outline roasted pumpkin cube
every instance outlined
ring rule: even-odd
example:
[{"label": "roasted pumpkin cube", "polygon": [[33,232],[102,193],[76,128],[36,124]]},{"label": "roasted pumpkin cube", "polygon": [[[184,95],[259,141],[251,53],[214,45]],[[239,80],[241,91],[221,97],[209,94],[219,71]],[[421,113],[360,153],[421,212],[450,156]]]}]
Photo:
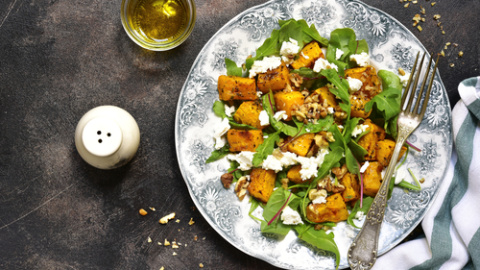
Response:
[{"label": "roasted pumpkin cube", "polygon": [[377,149],[376,145],[378,141],[386,139],[385,138],[385,130],[372,122],[369,118],[364,123],[364,125],[368,125],[369,126],[366,130],[370,131],[359,139],[358,144],[364,148],[367,152],[365,156],[365,160],[375,160],[377,159],[376,150]]},{"label": "roasted pumpkin cube", "polygon": [[310,181],[310,179],[304,180],[303,180],[301,175],[300,172],[302,168],[301,165],[294,165],[288,170],[287,174],[287,178],[291,181],[297,184],[308,182]]},{"label": "roasted pumpkin cube", "polygon": [[336,193],[326,198],[326,203],[316,204],[310,204],[307,206],[306,213],[307,219],[311,221],[316,223],[329,222],[338,222],[343,221],[347,219],[349,214],[345,203],[342,197],[339,193]]},{"label": "roasted pumpkin cube", "polygon": [[342,193],[343,200],[346,202],[355,201],[359,199],[360,197],[360,185],[359,185],[357,176],[348,172],[344,176],[340,181],[340,182],[345,188],[343,192]]},{"label": "roasted pumpkin cube", "polygon": [[275,186],[276,175],[275,171],[271,170],[267,170],[260,168],[254,168],[251,172],[250,177],[251,181],[247,188],[250,195],[263,202],[267,203],[272,193]]},{"label": "roasted pumpkin cube", "polygon": [[370,66],[365,67],[358,67],[345,70],[345,77],[354,78],[360,80],[363,84],[361,88],[357,91],[362,93],[369,98],[373,98],[376,95],[382,91],[381,86],[381,82],[374,67]]},{"label": "roasted pumpkin cube", "polygon": [[292,119],[292,111],[296,110],[298,107],[304,104],[304,96],[298,91],[296,91],[286,92],[281,91],[274,94],[274,98],[277,111],[285,110],[287,117],[286,121],[287,120],[288,121]]},{"label": "roasted pumpkin cube", "polygon": [[319,103],[322,104],[326,103],[327,105],[327,107],[331,107],[335,108],[338,105],[336,99],[335,95],[331,93],[328,87],[322,87],[315,90],[314,93],[319,95]]},{"label": "roasted pumpkin cube", "polygon": [[[292,141],[287,144],[287,150],[300,156],[306,156],[314,140],[315,135],[311,133],[307,133],[296,138]],[[291,140],[291,137],[288,137],[287,140]]]},{"label": "roasted pumpkin cube", "polygon": [[254,78],[246,78],[235,76],[229,76],[221,75],[218,79],[218,84],[217,88],[219,93],[219,98],[224,101],[237,100],[254,100],[258,99],[256,91],[256,86]]},{"label": "roasted pumpkin cube", "polygon": [[263,143],[263,134],[262,130],[250,130],[230,129],[227,133],[227,140],[230,146],[229,150],[232,152],[249,151],[254,152],[259,145]]},{"label": "roasted pumpkin cube", "polygon": [[290,83],[289,74],[289,70],[283,61],[280,66],[276,68],[271,70],[269,69],[267,72],[259,74],[257,80],[257,85],[258,89],[264,93],[268,93],[270,91],[274,92],[282,90],[286,88]]},{"label": "roasted pumpkin cube", "polygon": [[309,43],[302,48],[301,52],[296,60],[291,64],[292,68],[297,69],[298,69],[302,67],[312,67],[317,59],[320,58],[325,58],[322,50],[317,42],[314,41]]},{"label": "roasted pumpkin cube", "polygon": [[260,113],[263,109],[260,103],[256,101],[245,101],[240,105],[236,111],[233,116],[236,122],[243,124],[249,125],[258,129],[262,129],[266,127],[267,126],[261,126],[260,123],[259,117]]},{"label": "roasted pumpkin cube", "polygon": [[[392,156],[396,144],[393,140],[387,139],[383,140],[381,140],[376,143],[376,160],[381,163],[384,167],[388,166]],[[400,160],[407,149],[405,146],[402,146],[398,159],[399,160]]]},{"label": "roasted pumpkin cube", "polygon": [[379,162],[375,161],[373,162],[369,162],[369,166],[367,168],[364,173],[363,181],[364,189],[364,194],[370,196],[374,197],[377,193],[381,185],[382,181],[382,175],[381,173],[383,169],[383,167]]},{"label": "roasted pumpkin cube", "polygon": [[361,93],[358,93],[358,92],[351,95],[350,94],[351,112],[351,117],[356,117],[366,119],[368,118],[371,112],[372,111],[366,112],[365,110],[365,106],[371,99]]}]

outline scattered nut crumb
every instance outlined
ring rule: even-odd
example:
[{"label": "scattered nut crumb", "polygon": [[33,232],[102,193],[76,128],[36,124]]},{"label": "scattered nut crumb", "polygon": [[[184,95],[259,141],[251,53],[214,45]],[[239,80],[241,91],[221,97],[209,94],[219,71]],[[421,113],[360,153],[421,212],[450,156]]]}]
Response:
[{"label": "scattered nut crumb", "polygon": [[159,221],[160,224],[167,224],[169,220],[173,219],[174,217],[175,219],[175,212],[174,212],[172,213],[171,213],[161,218]]},{"label": "scattered nut crumb", "polygon": [[463,51],[460,51],[458,54],[459,57],[463,57],[463,53],[464,55]]},{"label": "scattered nut crumb", "polygon": [[174,252],[173,251],[172,256],[176,256],[177,254],[178,253]]},{"label": "scattered nut crumb", "polygon": [[157,210],[153,207],[149,207],[150,210],[155,211]]},{"label": "scattered nut crumb", "polygon": [[203,237],[202,240],[206,240],[206,237]]},{"label": "scattered nut crumb", "polygon": [[404,69],[400,67],[399,66],[398,71],[401,76],[404,76],[406,74],[404,70],[402,70]]},{"label": "scattered nut crumb", "polygon": [[443,49],[440,53],[441,56],[445,57],[445,53]]},{"label": "scattered nut crumb", "polygon": [[172,244],[166,239],[165,238],[164,245],[164,246],[168,246]]},{"label": "scattered nut crumb", "polygon": [[178,249],[179,247],[179,246],[174,240],[172,243],[172,248],[174,249]]},{"label": "scattered nut crumb", "polygon": [[421,178],[419,181],[420,183],[424,183],[425,182],[425,178]]},{"label": "scattered nut crumb", "polygon": [[165,269],[163,265],[159,270],[164,270]]},{"label": "scattered nut crumb", "polygon": [[139,210],[139,214],[143,216],[147,215],[149,213],[147,211],[142,208]]},{"label": "scattered nut crumb", "polygon": [[147,242],[149,243],[153,242],[152,241],[151,237],[148,237]]},{"label": "scattered nut crumb", "polygon": [[233,181],[233,174],[229,173],[226,173],[221,176],[221,181],[224,187],[224,188],[229,189]]},{"label": "scattered nut crumb", "polygon": [[432,8],[436,3],[437,2],[432,2],[431,4]]},{"label": "scattered nut crumb", "polygon": [[180,219],[176,219],[175,221],[176,223],[180,223]]},{"label": "scattered nut crumb", "polygon": [[408,3],[404,5],[405,8],[409,8],[408,7],[410,3]]},{"label": "scattered nut crumb", "polygon": [[192,217],[188,223],[189,225],[193,225],[195,222],[195,220],[194,222]]},{"label": "scattered nut crumb", "polygon": [[197,241],[198,240],[198,236],[196,234],[194,237],[194,241]]},{"label": "scattered nut crumb", "polygon": [[434,14],[433,19],[436,20],[440,19],[441,17],[441,15],[439,14]]},{"label": "scattered nut crumb", "polygon": [[419,25],[418,24],[417,28],[420,32],[424,29]]},{"label": "scattered nut crumb", "polygon": [[203,263],[199,263],[199,267],[202,268],[204,267]]},{"label": "scattered nut crumb", "polygon": [[454,63],[450,63],[450,65],[449,66],[453,68],[454,67]]},{"label": "scattered nut crumb", "polygon": [[162,243],[161,242],[157,242],[158,245],[162,245]]}]

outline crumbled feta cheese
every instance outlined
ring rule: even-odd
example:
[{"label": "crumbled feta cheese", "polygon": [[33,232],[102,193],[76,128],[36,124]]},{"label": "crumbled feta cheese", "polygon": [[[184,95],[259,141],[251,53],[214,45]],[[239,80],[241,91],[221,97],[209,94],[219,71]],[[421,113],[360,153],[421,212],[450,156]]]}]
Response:
[{"label": "crumbled feta cheese", "polygon": [[302,156],[297,157],[297,162],[301,164],[301,168],[300,172],[302,180],[307,180],[317,175],[318,170],[318,166],[319,166],[323,163],[325,155],[329,153],[328,149],[322,148],[318,152],[316,157],[309,157],[311,158],[304,157],[300,157]]},{"label": "crumbled feta cheese", "polygon": [[310,58],[307,54],[306,56],[302,51],[301,54],[305,59],[309,59]]},{"label": "crumbled feta cheese", "polygon": [[370,62],[370,60],[369,55],[365,52],[360,53],[362,54],[354,54],[350,56],[350,60],[353,61],[354,61],[360,66],[365,67],[363,66],[368,66]]},{"label": "crumbled feta cheese", "polygon": [[258,74],[267,72],[268,69],[272,70],[280,66],[282,61],[280,57],[276,56],[269,56],[271,57],[266,57],[261,60],[254,61],[253,65],[252,66],[249,71],[249,77],[252,78],[256,76]]},{"label": "crumbled feta cheese", "polygon": [[362,167],[360,169],[360,173],[364,173],[369,166],[370,165],[369,161],[366,161]]},{"label": "crumbled feta cheese", "polygon": [[260,125],[262,126],[266,126],[270,124],[269,119],[269,117],[266,111],[264,110],[262,110],[259,115]]},{"label": "crumbled feta cheese", "polygon": [[349,85],[349,92],[352,93],[356,92],[356,91],[360,90],[363,85],[362,81],[358,79],[355,78],[347,77],[347,81]]},{"label": "crumbled feta cheese", "polygon": [[407,84],[410,76],[412,74],[408,73],[404,73],[406,74],[402,76],[401,74],[399,77],[401,82],[404,87],[406,87]]},{"label": "crumbled feta cheese", "polygon": [[322,58],[320,58],[315,61],[315,62],[313,70],[315,72],[320,72],[321,70],[328,69],[335,69],[337,72],[338,70],[338,66],[334,64],[329,62],[326,60]]},{"label": "crumbled feta cheese", "polygon": [[257,91],[256,94],[258,98],[261,98],[263,94],[263,92],[259,91]]},{"label": "crumbled feta cheese", "polygon": [[232,115],[235,111],[235,106],[228,106],[226,103],[224,106],[225,114],[230,117],[232,116]]},{"label": "crumbled feta cheese", "polygon": [[293,165],[297,163],[297,155],[293,153],[289,152],[283,152],[279,149],[278,148],[273,151],[272,155],[267,156],[267,158],[263,161],[262,165],[262,169],[273,170],[276,172],[282,171],[284,166],[285,167]]},{"label": "crumbled feta cheese", "polygon": [[227,159],[231,161],[235,161],[239,163],[239,167],[238,168],[243,171],[246,171],[251,169],[253,165],[252,164],[253,157],[255,153],[256,152],[245,151],[243,151],[237,154],[231,154],[227,155]]},{"label": "crumbled feta cheese", "polygon": [[341,58],[344,53],[343,50],[342,50],[338,48],[336,48],[336,55],[335,59],[338,60]]},{"label": "crumbled feta cheese", "polygon": [[326,203],[326,196],[317,196],[313,201],[312,199],[312,203],[315,204],[319,204]]},{"label": "crumbled feta cheese", "polygon": [[298,45],[298,42],[294,39],[290,38],[290,40],[288,41],[284,41],[282,44],[280,51],[280,55],[290,58],[295,55],[299,52],[300,48]]},{"label": "crumbled feta cheese", "polygon": [[365,216],[365,213],[362,211],[358,211],[355,216],[355,220],[356,219],[361,221]]},{"label": "crumbled feta cheese", "polygon": [[284,225],[294,225],[303,224],[303,222],[299,213],[291,208],[288,205],[282,210],[281,219]]},{"label": "crumbled feta cheese", "polygon": [[334,114],[335,112],[334,108],[332,107],[327,107],[327,110],[328,114]]},{"label": "crumbled feta cheese", "polygon": [[222,122],[217,126],[214,129],[214,135],[215,145],[215,149],[220,149],[225,145],[226,141],[226,139],[222,136],[227,133],[227,132],[230,128],[229,120],[226,118],[224,118]]},{"label": "crumbled feta cheese", "polygon": [[287,116],[286,111],[282,110],[281,111],[277,111],[273,117],[275,120],[280,121],[281,119],[286,120],[288,118],[288,114]]},{"label": "crumbled feta cheese", "polygon": [[397,170],[395,173],[395,184],[398,185],[401,181],[406,179],[406,170]]},{"label": "crumbled feta cheese", "polygon": [[351,134],[352,137],[356,137],[366,131],[369,126],[367,125],[360,124],[360,125],[355,126]]}]

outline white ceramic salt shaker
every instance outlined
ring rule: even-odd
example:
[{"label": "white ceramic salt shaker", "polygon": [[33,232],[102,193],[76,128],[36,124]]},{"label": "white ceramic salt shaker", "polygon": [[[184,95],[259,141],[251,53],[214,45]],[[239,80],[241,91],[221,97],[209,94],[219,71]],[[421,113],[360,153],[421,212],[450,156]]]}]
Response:
[{"label": "white ceramic salt shaker", "polygon": [[101,169],[114,169],[126,164],[133,158],[138,149],[140,140],[140,133],[139,128],[134,118],[125,110],[115,106],[106,105],[97,107],[89,111],[82,117],[77,125],[75,133],[75,143],[77,150],[80,155],[88,164]]}]

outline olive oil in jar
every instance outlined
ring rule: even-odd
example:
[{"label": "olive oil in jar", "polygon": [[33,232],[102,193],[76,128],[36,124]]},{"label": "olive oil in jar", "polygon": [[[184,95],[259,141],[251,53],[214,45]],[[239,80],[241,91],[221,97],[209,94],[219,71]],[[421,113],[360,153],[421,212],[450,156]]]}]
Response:
[{"label": "olive oil in jar", "polygon": [[186,30],[188,21],[186,9],[182,0],[138,0],[129,19],[132,21],[134,29],[137,33],[154,42],[169,42],[174,40]]}]

